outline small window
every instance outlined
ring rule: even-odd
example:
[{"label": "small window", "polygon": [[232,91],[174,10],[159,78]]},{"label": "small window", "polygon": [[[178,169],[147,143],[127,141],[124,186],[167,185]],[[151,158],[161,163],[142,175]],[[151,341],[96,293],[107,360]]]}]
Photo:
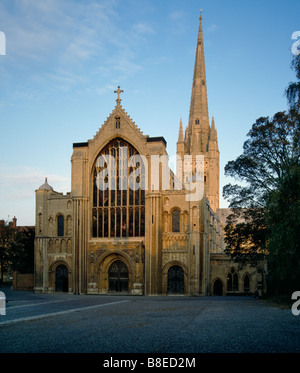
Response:
[{"label": "small window", "polygon": [[196,119],[195,122],[196,125],[199,125],[200,122],[199,119]]},{"label": "small window", "polygon": [[64,236],[64,217],[61,215],[59,215],[57,219],[57,236]]},{"label": "small window", "polygon": [[120,117],[119,117],[114,118],[116,119],[116,128],[120,128]]}]

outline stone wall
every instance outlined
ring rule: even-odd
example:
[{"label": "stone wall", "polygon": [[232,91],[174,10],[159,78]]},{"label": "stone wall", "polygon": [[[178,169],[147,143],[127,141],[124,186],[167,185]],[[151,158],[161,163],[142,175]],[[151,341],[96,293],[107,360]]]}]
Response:
[{"label": "stone wall", "polygon": [[14,271],[13,274],[13,289],[16,290],[33,290],[34,284],[34,274],[21,274],[17,271]]}]

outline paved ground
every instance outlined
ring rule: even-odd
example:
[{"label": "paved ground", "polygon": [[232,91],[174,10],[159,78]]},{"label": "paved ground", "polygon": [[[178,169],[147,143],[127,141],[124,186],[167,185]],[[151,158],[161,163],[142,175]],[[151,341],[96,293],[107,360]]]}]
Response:
[{"label": "paved ground", "polygon": [[6,316],[0,316],[0,353],[141,353],[300,353],[300,316],[294,316],[290,310],[283,310],[268,305],[263,301],[248,297],[149,297],[55,294],[36,294],[29,292],[0,288],[5,293],[8,300],[6,307]]}]

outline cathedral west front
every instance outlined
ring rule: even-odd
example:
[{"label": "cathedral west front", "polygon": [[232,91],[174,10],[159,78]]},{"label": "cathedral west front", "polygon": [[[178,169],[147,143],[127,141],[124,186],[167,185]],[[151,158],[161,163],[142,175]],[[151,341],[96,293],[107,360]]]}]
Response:
[{"label": "cathedral west front", "polygon": [[74,143],[71,159],[71,191],[65,195],[53,190],[47,181],[36,190],[35,267],[35,293],[66,292],[80,294],[180,295],[214,295],[237,294],[260,291],[266,287],[262,269],[246,267],[241,271],[224,252],[223,230],[229,210],[219,208],[219,179],[220,171],[218,137],[214,119],[209,120],[202,25],[202,16],[200,18],[190,105],[189,120],[184,130],[183,122],[179,120],[176,173],[169,168],[166,141],[163,137],[153,137],[143,134],[121,105],[122,97],[127,93],[116,87],[116,103],[111,113],[94,137],[86,142]]}]

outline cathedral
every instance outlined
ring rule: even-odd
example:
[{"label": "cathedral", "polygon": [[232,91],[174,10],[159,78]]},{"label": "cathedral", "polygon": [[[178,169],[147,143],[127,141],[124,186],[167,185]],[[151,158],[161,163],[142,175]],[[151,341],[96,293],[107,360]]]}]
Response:
[{"label": "cathedral", "polygon": [[176,173],[169,168],[166,141],[163,137],[152,137],[143,134],[121,105],[123,91],[118,86],[116,92],[116,104],[111,113],[94,137],[86,142],[74,143],[71,161],[71,191],[65,195],[56,191],[48,184],[48,180],[36,190],[35,266],[35,279],[34,290],[41,293],[64,292],[79,294],[181,295],[199,296],[211,295],[245,294],[265,289],[265,281],[262,269],[247,267],[241,270],[224,252],[223,230],[229,210],[219,208],[219,179],[220,171],[218,137],[214,119],[209,120],[202,25],[202,17],[200,17],[188,123],[184,132],[182,119],[179,123],[177,148]]}]

